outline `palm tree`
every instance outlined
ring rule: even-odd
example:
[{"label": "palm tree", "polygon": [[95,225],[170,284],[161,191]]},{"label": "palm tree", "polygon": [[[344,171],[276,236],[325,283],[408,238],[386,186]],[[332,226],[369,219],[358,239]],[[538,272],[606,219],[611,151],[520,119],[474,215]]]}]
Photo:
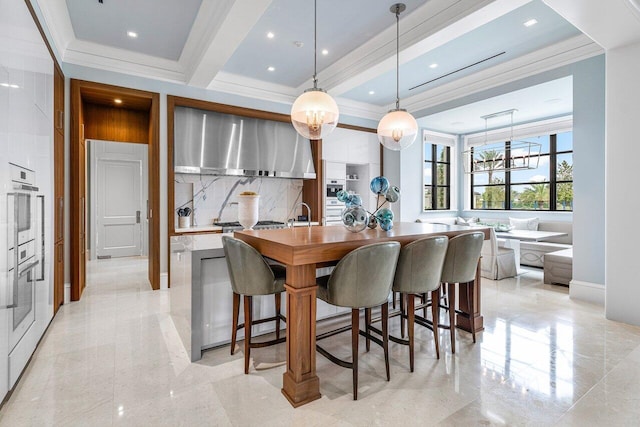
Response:
[{"label": "palm tree", "polygon": [[[535,208],[543,208],[544,203],[549,201],[550,194],[549,189],[549,184],[540,183],[542,184],[530,184],[530,187],[523,191],[519,198],[523,205],[529,204],[531,206]],[[536,203],[538,206],[536,207]]]},{"label": "palm tree", "polygon": [[493,183],[493,170],[504,167],[504,160],[502,152],[495,150],[488,150],[479,153],[479,158],[482,162],[482,169],[488,171],[488,183],[491,184]]}]

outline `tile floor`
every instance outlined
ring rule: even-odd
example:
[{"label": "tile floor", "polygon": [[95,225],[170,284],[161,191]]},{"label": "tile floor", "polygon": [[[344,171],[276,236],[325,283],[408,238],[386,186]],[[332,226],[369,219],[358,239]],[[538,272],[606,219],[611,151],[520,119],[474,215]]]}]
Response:
[{"label": "tile floor", "polygon": [[[441,360],[436,360],[430,331],[418,327],[416,371],[409,374],[407,347],[391,344],[391,381],[386,383],[381,349],[374,345],[370,353],[360,355],[359,401],[352,401],[350,371],[336,366],[317,354],[317,371],[321,381],[321,399],[294,410],[280,393],[285,355],[284,345],[254,350],[251,373],[244,376],[242,351],[230,356],[228,347],[208,351],[200,362],[191,364],[169,316],[169,292],[151,291],[146,280],[145,258],[100,260],[89,264],[88,286],[81,301],[63,306],[52,323],[18,386],[0,413],[0,426],[22,426],[73,425],[82,426],[130,425],[134,426],[279,425],[453,425],[638,425],[640,414],[640,328],[605,320],[600,307],[569,300],[567,288],[541,284],[542,271],[533,271],[514,279],[483,281],[483,308],[485,329],[474,346],[468,333],[459,332],[456,355],[449,354],[449,335],[441,333]],[[340,355],[350,356],[348,333],[323,341],[323,345]]]}]

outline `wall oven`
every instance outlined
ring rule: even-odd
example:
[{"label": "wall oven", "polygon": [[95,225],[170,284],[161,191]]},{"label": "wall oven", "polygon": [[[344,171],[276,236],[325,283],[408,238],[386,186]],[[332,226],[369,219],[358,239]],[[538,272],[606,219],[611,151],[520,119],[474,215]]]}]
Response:
[{"label": "wall oven", "polygon": [[326,191],[325,192],[325,210],[324,215],[325,221],[325,225],[338,225],[342,224],[342,212],[345,207],[345,204],[337,199],[337,193],[345,188],[345,180],[337,179],[328,179],[325,184]]},{"label": "wall oven", "polygon": [[34,171],[9,162],[13,191],[7,194],[8,220],[8,257],[7,261],[9,276],[8,286],[4,293],[7,306],[10,310],[9,351],[11,353],[36,320],[36,282],[44,279],[44,196],[38,194],[38,188],[34,186],[35,176]]}]

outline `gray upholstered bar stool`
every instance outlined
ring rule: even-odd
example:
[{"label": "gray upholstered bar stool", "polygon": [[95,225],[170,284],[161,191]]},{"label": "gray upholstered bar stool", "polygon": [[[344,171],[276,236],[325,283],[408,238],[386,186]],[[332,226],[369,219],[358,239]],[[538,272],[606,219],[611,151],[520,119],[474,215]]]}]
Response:
[{"label": "gray upholstered bar stool", "polygon": [[[384,352],[387,381],[390,380],[388,349],[388,297],[393,281],[397,261],[401,245],[397,242],[385,242],[363,246],[354,250],[341,259],[336,266],[331,275],[317,278],[318,286],[317,297],[330,304],[342,307],[348,307],[352,308],[351,325],[316,336],[317,341],[351,329],[352,335],[352,362],[345,361],[337,358],[317,344],[317,351],[334,363],[340,366],[352,369],[353,383],[353,398],[357,401],[358,375],[358,338],[362,335],[383,347]],[[359,320],[360,308],[382,307],[382,340],[359,329]]]},{"label": "gray upholstered bar stool", "polygon": [[[433,331],[437,359],[439,356],[438,319],[438,308],[440,281],[448,245],[448,238],[444,236],[434,236],[414,241],[401,248],[392,290],[400,293],[401,297],[407,303],[400,305],[407,308],[400,313],[401,321],[407,320],[408,340],[392,336],[388,337],[394,342],[409,346],[410,371],[414,372],[414,328],[415,322]],[[437,302],[431,304],[433,321],[429,321],[424,317],[415,314],[415,298],[431,292],[431,301]]]},{"label": "gray upholstered bar stool", "polygon": [[[444,306],[449,311],[449,325],[438,325],[442,328],[450,329],[452,353],[455,353],[455,315],[458,314],[469,319],[474,344],[476,340],[474,314],[475,310],[474,301],[474,283],[484,238],[484,232],[472,232],[456,236],[449,241],[441,277],[442,286],[447,283],[447,298],[448,306]],[[455,309],[456,299],[456,284],[468,283],[466,296],[470,307],[470,314]],[[440,304],[434,304],[436,312],[433,317],[438,319]],[[441,286],[435,301],[440,301]]]},{"label": "gray upholstered bar stool", "polygon": [[[244,351],[245,375],[249,373],[250,349],[264,347],[284,342],[286,337],[280,338],[280,320],[287,321],[280,311],[281,305],[281,294],[284,290],[286,269],[278,265],[269,265],[258,251],[244,242],[229,236],[223,236],[222,241],[233,292],[233,319],[231,349],[231,354],[234,354],[237,330],[245,328]],[[275,305],[276,311],[275,316],[256,320],[252,319],[252,296],[275,295]],[[251,331],[253,325],[272,321],[276,321],[276,339],[255,343],[251,343]],[[238,324],[240,300],[240,295],[244,295],[244,324]]]}]

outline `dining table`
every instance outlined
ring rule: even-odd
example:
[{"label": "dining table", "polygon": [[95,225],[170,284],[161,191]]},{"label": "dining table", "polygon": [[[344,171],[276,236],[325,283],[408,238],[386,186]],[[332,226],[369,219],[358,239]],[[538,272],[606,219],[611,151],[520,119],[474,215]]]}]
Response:
[{"label": "dining table", "polygon": [[[396,241],[403,245],[428,236],[444,235],[451,238],[472,231],[466,226],[439,224],[398,222],[388,231],[367,228],[360,232],[352,232],[341,226],[319,226],[269,230],[251,230],[235,231],[234,237],[248,243],[263,255],[287,266],[285,279],[287,328],[286,326],[286,370],[283,376],[282,393],[294,408],[303,405],[321,397],[319,379],[316,373],[316,269],[334,264],[354,249],[366,245],[379,242]],[[474,286],[474,316],[476,332],[484,329],[480,303],[481,295],[480,266],[479,262],[475,281],[461,285],[458,307],[464,312],[470,312],[465,286]],[[470,331],[470,321],[459,315],[455,321],[458,328]],[[483,232],[487,241],[490,237],[490,229],[480,227],[473,230]]]},{"label": "dining table", "polygon": [[553,238],[567,236],[566,232],[547,231],[537,230],[527,230],[513,229],[509,231],[496,231],[496,237],[500,239],[506,239],[504,247],[513,249],[516,261],[516,271],[518,275],[522,274],[527,272],[520,267],[520,241],[531,242],[535,242],[544,241]]}]

